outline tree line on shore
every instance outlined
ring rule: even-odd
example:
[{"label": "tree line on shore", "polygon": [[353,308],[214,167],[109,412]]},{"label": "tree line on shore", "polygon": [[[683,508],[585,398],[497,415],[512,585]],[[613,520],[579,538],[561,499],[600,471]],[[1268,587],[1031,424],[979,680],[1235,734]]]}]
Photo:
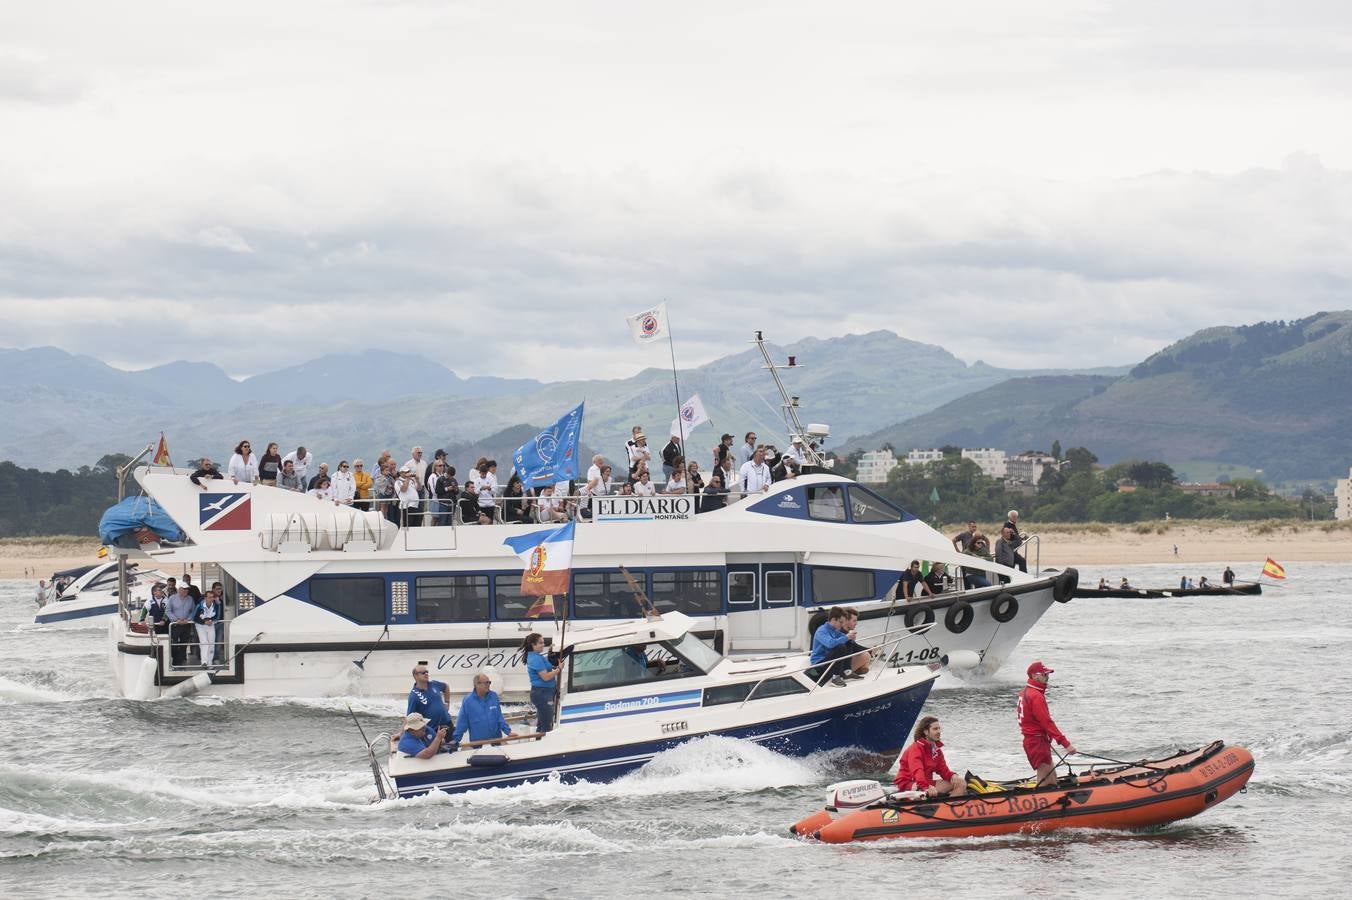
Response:
[{"label": "tree line on shore", "polygon": [[[962,457],[960,447],[943,447],[943,459],[921,465],[900,464],[890,472],[886,484],[873,487],[917,517],[948,522],[1002,520],[1009,509],[1019,509],[1022,515],[1044,522],[1088,522],[1129,523],[1170,519],[1225,519],[1244,521],[1271,519],[1333,519],[1333,505],[1325,495],[1307,489],[1299,500],[1280,497],[1259,479],[1236,479],[1227,483],[1235,490],[1233,497],[1184,492],[1172,467],[1162,461],[1130,460],[1103,468],[1088,447],[1073,447],[1063,453],[1057,444],[1050,454],[1060,461],[1060,467],[1046,466],[1033,494],[1007,488],[1003,480],[985,475],[974,461]],[[853,478],[860,454],[856,453],[837,462],[836,472]]]},{"label": "tree line on shore", "polygon": [[[961,457],[959,447],[944,447],[944,459],[921,466],[898,465],[878,491],[921,519],[942,521],[1003,520],[1006,510],[1015,509],[1039,521],[1129,523],[1165,519],[1229,519],[1239,521],[1270,519],[1333,519],[1333,508],[1327,496],[1307,490],[1300,501],[1279,497],[1258,479],[1238,479],[1229,483],[1236,489],[1233,498],[1182,492],[1172,468],[1163,462],[1132,460],[1101,469],[1090,449],[1075,446],[1064,453],[1055,445],[1052,454],[1062,461],[1060,468],[1046,467],[1034,495],[1007,490],[1002,480],[985,476],[975,462]],[[100,515],[117,500],[116,467],[129,459],[123,454],[108,454],[91,466],[47,472],[0,461],[0,538],[57,535],[96,535]],[[853,478],[859,454],[837,459],[836,472]]]}]

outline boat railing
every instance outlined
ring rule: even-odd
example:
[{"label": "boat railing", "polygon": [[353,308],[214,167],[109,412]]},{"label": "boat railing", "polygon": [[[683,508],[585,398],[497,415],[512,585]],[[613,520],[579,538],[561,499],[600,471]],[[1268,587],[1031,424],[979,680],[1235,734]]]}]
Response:
[{"label": "boat railing", "polygon": [[[1024,537],[1021,547],[1026,548],[1029,544],[1033,544],[1034,558],[1033,573],[1034,577],[1040,576],[1040,534],[1031,534]],[[1024,553],[1025,563],[1028,559],[1028,552],[1025,548]]]},{"label": "boat railing", "polygon": [[[732,674],[755,674],[761,672],[767,673],[754,684],[740,705],[743,705],[753,699],[760,688],[768,681],[820,669],[822,674],[811,678],[813,686],[808,693],[814,692],[825,684],[833,663],[839,659],[827,662],[811,663],[791,668],[783,666],[765,666],[757,669],[741,670]],[[886,638],[890,635],[897,635],[887,640],[880,640],[870,645],[862,645],[878,659],[882,660],[886,658],[885,649],[913,638],[920,637],[936,623],[929,623],[924,625],[891,630],[882,634],[879,638]],[[885,670],[892,670],[896,668],[879,664],[872,678],[880,678]],[[760,657],[749,661],[766,662],[775,659],[775,657]]]}]

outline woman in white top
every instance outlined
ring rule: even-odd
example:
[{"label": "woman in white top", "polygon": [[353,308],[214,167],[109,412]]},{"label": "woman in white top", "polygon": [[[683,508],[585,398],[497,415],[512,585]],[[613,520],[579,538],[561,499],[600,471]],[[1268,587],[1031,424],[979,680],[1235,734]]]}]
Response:
[{"label": "woman in white top", "polygon": [[401,469],[396,480],[396,495],[399,508],[403,514],[401,518],[406,525],[414,525],[420,522],[421,517],[416,514],[420,501],[419,486],[417,478],[410,468],[406,466]]},{"label": "woman in white top", "polygon": [[332,476],[330,488],[331,499],[341,505],[351,505],[355,497],[355,480],[350,470],[349,464],[345,459],[339,462],[337,472]]},{"label": "woman in white top", "polygon": [[645,468],[640,474],[638,481],[634,483],[633,490],[634,495],[639,496],[655,496],[655,486],[652,484],[650,474]]},{"label": "woman in white top", "polygon": [[228,473],[235,483],[253,484],[258,477],[258,462],[257,457],[251,450],[251,445],[249,441],[243,440],[237,446],[228,466]]}]

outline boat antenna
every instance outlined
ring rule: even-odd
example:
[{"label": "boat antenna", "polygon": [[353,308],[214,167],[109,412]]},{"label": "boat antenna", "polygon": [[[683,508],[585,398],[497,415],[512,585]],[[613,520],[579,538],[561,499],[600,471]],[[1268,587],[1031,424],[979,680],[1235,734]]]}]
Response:
[{"label": "boat antenna", "polygon": [[820,453],[811,447],[807,434],[798,416],[799,396],[790,395],[779,373],[779,369],[795,369],[802,368],[793,354],[789,356],[786,364],[776,364],[770,354],[768,346],[761,330],[755,330],[753,342],[760,352],[765,363],[764,368],[769,370],[781,397],[781,407],[784,423],[792,435],[797,436],[803,441],[803,451],[810,465],[824,467],[824,462]]},{"label": "boat antenna", "polygon": [[642,587],[624,565],[620,565],[619,569],[631,588],[636,602],[640,608],[641,616],[650,621],[661,620],[661,616]]}]

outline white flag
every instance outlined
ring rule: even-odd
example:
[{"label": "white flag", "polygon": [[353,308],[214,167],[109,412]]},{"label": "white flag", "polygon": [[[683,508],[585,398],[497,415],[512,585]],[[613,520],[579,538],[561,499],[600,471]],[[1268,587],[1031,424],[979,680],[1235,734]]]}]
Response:
[{"label": "white flag", "polygon": [[655,307],[625,318],[632,336],[636,343],[647,344],[667,335],[667,314],[665,302]]},{"label": "white flag", "polygon": [[670,434],[686,436],[697,426],[710,420],[698,394],[689,398],[680,408],[680,417],[673,420]]}]

